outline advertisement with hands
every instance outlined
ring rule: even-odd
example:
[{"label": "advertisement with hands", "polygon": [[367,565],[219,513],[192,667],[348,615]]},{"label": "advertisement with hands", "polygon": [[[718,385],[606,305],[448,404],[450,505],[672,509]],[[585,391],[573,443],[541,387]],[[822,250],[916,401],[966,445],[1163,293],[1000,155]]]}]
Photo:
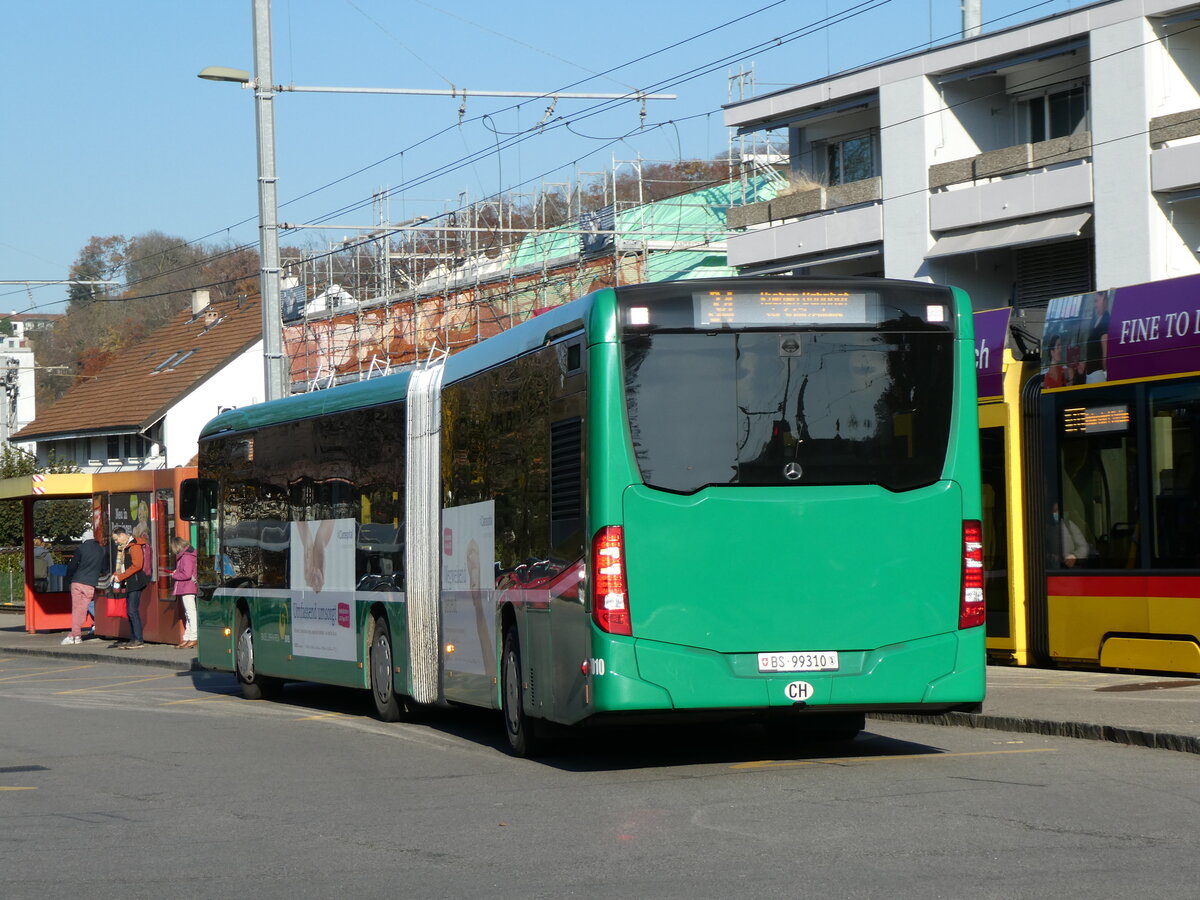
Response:
[{"label": "advertisement with hands", "polygon": [[447,668],[466,673],[492,676],[496,674],[494,573],[495,569],[495,505],[493,500],[459,507],[444,508],[442,512],[442,572],[443,636],[445,645],[454,647],[452,658],[446,662]]},{"label": "advertisement with hands", "polygon": [[352,660],[356,658],[355,595],[355,565],[356,523],[353,518],[292,522],[290,548],[291,587],[293,592],[291,615],[293,652],[298,655],[330,659]]}]

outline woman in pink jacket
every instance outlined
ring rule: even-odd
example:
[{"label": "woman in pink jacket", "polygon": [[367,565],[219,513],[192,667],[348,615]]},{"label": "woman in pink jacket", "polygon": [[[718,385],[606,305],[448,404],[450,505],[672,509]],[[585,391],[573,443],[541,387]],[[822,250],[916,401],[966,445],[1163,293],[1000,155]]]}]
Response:
[{"label": "woman in pink jacket", "polygon": [[185,539],[173,535],[170,540],[171,547],[176,559],[175,569],[169,575],[173,582],[172,594],[180,600],[183,608],[184,624],[183,640],[175,646],[181,649],[197,647],[196,598],[198,587],[196,580],[197,564],[196,552]]}]

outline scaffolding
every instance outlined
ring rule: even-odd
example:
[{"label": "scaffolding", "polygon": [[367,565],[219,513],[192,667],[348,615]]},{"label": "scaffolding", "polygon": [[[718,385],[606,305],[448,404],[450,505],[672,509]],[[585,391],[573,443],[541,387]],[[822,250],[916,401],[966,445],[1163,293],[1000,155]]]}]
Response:
[{"label": "scaffolding", "polygon": [[[612,169],[600,173],[576,172],[573,182],[543,182],[535,193],[507,193],[474,201],[464,193],[439,215],[389,223],[389,191],[374,194],[372,226],[322,226],[351,234],[287,266],[304,298],[298,317],[284,323],[284,343],[291,367],[292,391],[315,389],[421,363],[432,354],[451,354],[553,307],[604,286],[732,274],[724,258],[727,207],[771,198],[782,178],[759,160],[731,156],[727,162],[657,164],[641,159],[612,162]],[[681,184],[663,187],[664,174],[680,178]],[[720,181],[710,177],[718,164],[724,168]]]}]

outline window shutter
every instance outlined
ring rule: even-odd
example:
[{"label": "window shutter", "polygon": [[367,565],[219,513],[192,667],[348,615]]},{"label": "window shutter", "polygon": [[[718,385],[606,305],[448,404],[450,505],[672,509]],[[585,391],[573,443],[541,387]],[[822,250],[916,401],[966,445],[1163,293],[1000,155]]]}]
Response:
[{"label": "window shutter", "polygon": [[1094,244],[1091,238],[1081,240],[1067,241],[1014,249],[1016,279],[1015,284],[1014,306],[1021,307],[1041,304],[1053,298],[1095,291],[1094,262]]}]

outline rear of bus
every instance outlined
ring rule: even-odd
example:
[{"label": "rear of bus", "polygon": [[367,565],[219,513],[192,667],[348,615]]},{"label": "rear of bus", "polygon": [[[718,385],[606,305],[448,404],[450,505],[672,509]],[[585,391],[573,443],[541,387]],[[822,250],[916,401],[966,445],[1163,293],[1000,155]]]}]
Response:
[{"label": "rear of bus", "polygon": [[[934,712],[977,709],[985,688],[978,445],[973,341],[969,301],[961,291],[933,285],[879,280],[770,279],[700,281],[619,289],[593,309],[589,431],[589,510],[592,529],[590,600],[594,625],[589,677],[596,714],[641,711],[753,711],[790,723],[815,714],[893,710]],[[607,334],[596,324],[611,313]]]}]

